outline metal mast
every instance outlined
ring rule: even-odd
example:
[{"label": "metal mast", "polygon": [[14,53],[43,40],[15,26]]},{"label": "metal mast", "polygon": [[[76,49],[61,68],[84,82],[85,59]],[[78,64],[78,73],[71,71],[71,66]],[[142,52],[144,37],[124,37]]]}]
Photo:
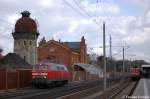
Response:
[{"label": "metal mast", "polygon": [[103,57],[104,69],[104,92],[106,89],[106,46],[105,42],[106,44],[105,39],[105,22],[103,22],[103,53],[104,59]]}]

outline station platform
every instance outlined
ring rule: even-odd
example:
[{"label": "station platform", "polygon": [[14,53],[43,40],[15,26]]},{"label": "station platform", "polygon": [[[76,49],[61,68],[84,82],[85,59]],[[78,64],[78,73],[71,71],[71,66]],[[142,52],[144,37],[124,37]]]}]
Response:
[{"label": "station platform", "polygon": [[134,91],[132,95],[132,98],[141,99],[150,99],[150,78],[141,78],[138,83],[137,86]]}]

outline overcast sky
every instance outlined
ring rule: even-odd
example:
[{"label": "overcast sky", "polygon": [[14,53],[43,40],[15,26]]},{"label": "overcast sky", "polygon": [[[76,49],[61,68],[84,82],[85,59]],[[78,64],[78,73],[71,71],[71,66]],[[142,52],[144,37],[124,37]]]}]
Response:
[{"label": "overcast sky", "polygon": [[[104,20],[106,23],[106,41],[109,46],[109,35],[113,36],[112,37],[112,51],[113,55],[121,50],[121,46],[131,46],[125,50],[125,56],[127,58],[138,59],[142,59],[146,60],[150,62],[150,8],[149,3],[150,5],[150,0],[0,0],[0,47],[2,47],[4,51],[3,54],[7,54],[9,52],[13,52],[13,39],[11,34],[14,28],[15,23],[17,19],[21,17],[20,12],[27,10],[31,13],[31,17],[37,20],[39,30],[40,34],[38,41],[45,35],[47,41],[53,38],[57,40],[61,39],[61,41],[80,41],[81,37],[85,36],[86,41],[88,49],[88,52],[98,53],[96,54],[102,55],[102,48],[95,48],[102,46],[102,24]],[[122,52],[112,57],[119,59],[123,58],[122,57]],[[109,47],[107,47],[107,54],[109,57]]]}]

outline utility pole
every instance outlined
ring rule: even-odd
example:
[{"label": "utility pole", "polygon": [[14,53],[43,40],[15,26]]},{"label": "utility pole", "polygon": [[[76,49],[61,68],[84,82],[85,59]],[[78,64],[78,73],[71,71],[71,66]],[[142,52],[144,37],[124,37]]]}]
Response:
[{"label": "utility pole", "polygon": [[130,71],[130,70],[132,66],[132,61],[130,57],[130,62],[129,73]]},{"label": "utility pole", "polygon": [[110,45],[110,58],[112,61],[112,39],[110,34],[110,43],[109,41]]},{"label": "utility pole", "polygon": [[125,50],[123,45],[123,70],[122,71],[124,75],[125,69],[125,63],[124,54],[124,50]]},{"label": "utility pole", "polygon": [[105,22],[103,22],[103,54],[104,58],[103,58],[104,72],[104,76],[103,74],[104,80],[104,92],[106,89],[106,50],[105,37]]}]

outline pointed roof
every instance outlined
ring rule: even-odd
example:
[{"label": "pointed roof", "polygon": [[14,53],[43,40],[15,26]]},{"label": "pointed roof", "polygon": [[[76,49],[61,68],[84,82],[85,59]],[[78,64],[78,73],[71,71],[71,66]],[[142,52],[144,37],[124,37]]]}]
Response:
[{"label": "pointed roof", "polygon": [[1,59],[0,60],[0,68],[14,69],[20,68],[25,69],[30,69],[33,67],[31,65],[26,62],[20,57],[16,54],[14,53],[9,53]]}]

